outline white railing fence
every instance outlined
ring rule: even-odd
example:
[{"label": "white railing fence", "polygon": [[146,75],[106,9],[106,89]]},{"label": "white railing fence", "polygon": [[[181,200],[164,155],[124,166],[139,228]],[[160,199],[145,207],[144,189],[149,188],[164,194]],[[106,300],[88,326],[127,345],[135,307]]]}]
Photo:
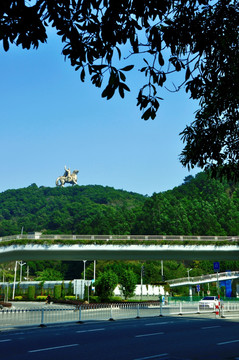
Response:
[{"label": "white railing fence", "polygon": [[71,241],[80,240],[84,240],[93,241],[97,240],[110,241],[118,240],[122,241],[137,240],[146,240],[161,241],[165,240],[170,241],[221,241],[239,242],[239,236],[208,236],[174,235],[60,235],[36,234],[38,235],[32,234],[27,235],[23,234],[21,235],[16,235],[0,237],[0,242],[2,241],[25,240],[29,239],[30,240],[73,240]]},{"label": "white railing fence", "polygon": [[[202,276],[192,277],[179,278],[177,279],[167,280],[170,286],[176,286],[176,285],[181,283],[194,284],[194,283],[197,284],[202,282],[211,281],[216,281],[217,279],[217,275],[215,272],[214,274],[200,275]],[[239,271],[229,271],[227,272],[222,272],[218,273],[218,277],[220,281],[239,277]]]},{"label": "white railing fence", "polygon": [[[98,304],[82,305],[78,307],[73,306],[52,308],[51,305],[46,305],[41,308],[27,309],[4,309],[0,310],[0,328],[10,328],[20,326],[45,326],[49,324],[53,324],[71,322],[82,322],[94,320],[102,321],[107,320],[115,320],[120,319],[159,316],[171,316],[195,314],[211,314],[215,313],[215,309],[200,309],[198,302],[182,302],[172,305],[164,305],[158,301],[153,303],[112,304]],[[229,314],[235,316],[239,316],[239,302],[224,302],[220,310],[220,316],[226,318]]]}]

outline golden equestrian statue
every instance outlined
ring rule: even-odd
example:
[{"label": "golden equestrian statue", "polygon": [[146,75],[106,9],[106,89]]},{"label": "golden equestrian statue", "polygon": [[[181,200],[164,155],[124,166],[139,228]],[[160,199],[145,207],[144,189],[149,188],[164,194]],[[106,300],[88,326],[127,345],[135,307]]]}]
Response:
[{"label": "golden equestrian statue", "polygon": [[71,174],[70,167],[68,170],[65,165],[65,171],[63,175],[64,176],[59,176],[56,180],[56,186],[60,186],[63,187],[65,183],[68,183],[73,185],[77,184],[77,175],[79,171],[80,170],[74,170]]}]

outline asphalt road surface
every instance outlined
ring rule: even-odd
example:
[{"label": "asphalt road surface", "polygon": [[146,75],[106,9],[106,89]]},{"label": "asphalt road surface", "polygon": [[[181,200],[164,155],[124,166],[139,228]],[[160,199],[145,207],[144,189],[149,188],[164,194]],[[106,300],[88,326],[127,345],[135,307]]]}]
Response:
[{"label": "asphalt road surface", "polygon": [[196,317],[158,317],[127,320],[91,322],[80,324],[69,324],[49,326],[42,328],[37,327],[31,328],[20,328],[16,330],[0,332],[0,359],[9,360],[68,359],[99,360],[148,360],[152,359],[169,360],[195,360],[199,359],[208,360],[232,359],[239,360],[239,322],[234,320],[201,318]]}]

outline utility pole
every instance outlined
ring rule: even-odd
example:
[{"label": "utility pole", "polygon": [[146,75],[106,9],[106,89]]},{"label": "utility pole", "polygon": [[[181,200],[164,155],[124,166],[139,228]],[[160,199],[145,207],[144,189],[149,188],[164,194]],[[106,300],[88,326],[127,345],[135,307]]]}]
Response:
[{"label": "utility pole", "polygon": [[93,277],[95,283],[96,277],[96,260],[94,260],[94,276]]},{"label": "utility pole", "polygon": [[142,264],[141,269],[141,300],[142,302],[143,288],[143,283],[144,271],[144,267]]}]

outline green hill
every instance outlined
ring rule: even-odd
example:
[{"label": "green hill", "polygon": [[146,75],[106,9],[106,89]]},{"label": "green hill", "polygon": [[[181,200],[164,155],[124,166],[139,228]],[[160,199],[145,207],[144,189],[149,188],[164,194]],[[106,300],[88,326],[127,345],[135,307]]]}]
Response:
[{"label": "green hill", "polygon": [[4,236],[14,234],[19,234],[24,227],[24,232],[41,231],[45,233],[94,234],[130,234],[132,225],[135,221],[138,209],[141,208],[145,200],[144,196],[139,194],[115,189],[111,187],[106,187],[95,185],[67,187],[61,188],[38,187],[34,184],[26,188],[6,191],[0,194],[0,236]]},{"label": "green hill", "polygon": [[141,213],[137,218],[133,232],[143,234],[191,235],[210,235],[214,236],[239,235],[239,189],[238,184],[234,184],[209,178],[205,173],[198,173],[194,179],[191,175],[185,179],[183,184],[171,190],[161,193],[155,194],[151,197],[145,200]]},{"label": "green hill", "polygon": [[190,176],[186,177],[183,184],[170,190],[147,197],[139,194],[97,185],[79,186],[60,188],[38,187],[34,184],[26,188],[6,191],[0,194],[0,236],[19,234],[24,227],[24,233],[36,231],[40,231],[45,233],[86,234],[134,234],[199,235],[239,235],[239,186],[235,184],[208,178],[205,173],[199,173],[194,177]]}]

